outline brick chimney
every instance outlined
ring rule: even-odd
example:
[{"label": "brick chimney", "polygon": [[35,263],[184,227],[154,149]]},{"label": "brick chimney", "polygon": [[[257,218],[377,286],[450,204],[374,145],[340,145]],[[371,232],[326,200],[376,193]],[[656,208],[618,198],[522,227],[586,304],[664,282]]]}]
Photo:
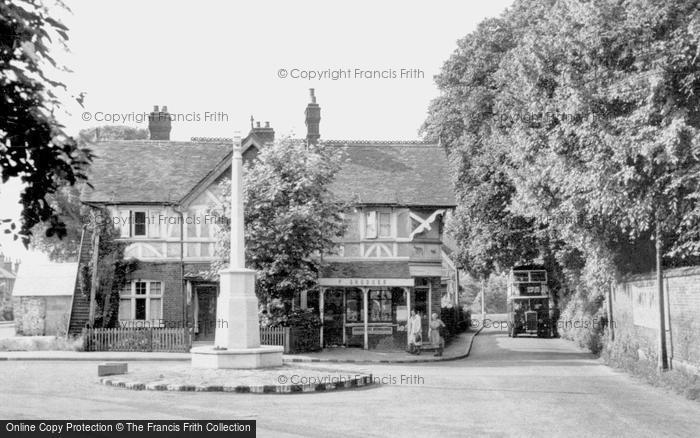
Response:
[{"label": "brick chimney", "polygon": [[260,138],[264,144],[274,143],[275,135],[274,129],[271,127],[269,122],[265,122],[263,127],[260,122],[255,122],[251,115],[251,134],[254,134]]},{"label": "brick chimney", "polygon": [[321,118],[320,111],[320,106],[316,102],[315,90],[311,87],[310,94],[311,102],[307,106],[305,112],[306,119],[305,121],[307,128],[307,144],[316,144],[320,137],[319,127]]},{"label": "brick chimney", "polygon": [[0,267],[6,270],[11,273],[16,274],[18,270],[19,266],[19,260],[16,260],[14,263],[10,257],[6,257],[3,253],[0,253]]},{"label": "brick chimney", "polygon": [[169,141],[170,139],[171,123],[170,116],[168,112],[167,106],[163,106],[159,111],[157,104],[149,116],[149,126],[150,140],[162,140]]}]

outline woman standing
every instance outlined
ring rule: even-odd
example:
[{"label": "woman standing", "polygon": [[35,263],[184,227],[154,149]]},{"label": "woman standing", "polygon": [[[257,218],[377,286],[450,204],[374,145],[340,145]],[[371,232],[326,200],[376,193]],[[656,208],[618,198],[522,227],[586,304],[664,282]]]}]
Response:
[{"label": "woman standing", "polygon": [[409,348],[409,354],[416,354],[420,355],[421,349],[421,329],[422,331],[420,314],[412,310],[411,315],[408,321],[407,328],[407,332]]},{"label": "woman standing", "polygon": [[444,347],[444,339],[441,335],[441,330],[446,326],[438,317],[437,313],[432,313],[432,319],[429,325],[430,329],[430,333],[429,335],[432,346],[437,346],[437,353],[433,356],[442,356],[443,351]]}]

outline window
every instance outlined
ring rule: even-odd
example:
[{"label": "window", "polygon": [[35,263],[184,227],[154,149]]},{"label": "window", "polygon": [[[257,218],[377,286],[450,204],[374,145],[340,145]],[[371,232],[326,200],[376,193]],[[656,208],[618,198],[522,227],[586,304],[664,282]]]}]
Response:
[{"label": "window", "polygon": [[533,282],[546,282],[547,280],[545,271],[533,271],[531,272],[530,273],[530,281]]},{"label": "window", "polygon": [[132,236],[147,236],[146,216],[146,212],[142,211],[133,211],[133,223]]},{"label": "window", "polygon": [[119,320],[134,320],[147,321],[160,320],[162,317],[162,283],[154,281],[137,280],[126,284],[122,289],[120,293]]},{"label": "window", "polygon": [[379,237],[391,237],[391,213],[379,213]]},{"label": "window", "polygon": [[346,291],[346,322],[351,323],[363,322],[363,298],[362,291],[357,289],[355,289]]},{"label": "window", "polygon": [[[120,209],[118,212],[119,216],[120,238],[143,237],[157,238],[161,237],[161,229],[160,224],[162,220],[164,224],[166,219],[161,209],[136,210]],[[179,231],[179,226],[170,226],[171,230],[175,230]]]},{"label": "window", "polygon": [[387,212],[367,211],[365,214],[365,238],[371,239],[379,237],[383,238],[392,237],[391,213]]},{"label": "window", "polygon": [[377,238],[377,216],[376,211],[370,211],[365,214],[366,219],[365,226],[365,238]]},{"label": "window", "polygon": [[388,290],[371,290],[369,293],[369,303],[368,301],[369,309],[369,322],[392,322],[393,318],[392,305],[392,292]]},{"label": "window", "polygon": [[513,281],[516,282],[528,282],[529,278],[528,277],[528,272],[526,271],[514,271],[513,274]]}]

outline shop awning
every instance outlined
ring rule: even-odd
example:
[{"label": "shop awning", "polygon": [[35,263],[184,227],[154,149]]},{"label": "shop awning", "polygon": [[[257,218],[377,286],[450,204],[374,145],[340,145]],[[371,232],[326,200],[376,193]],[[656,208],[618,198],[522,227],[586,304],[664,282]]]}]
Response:
[{"label": "shop awning", "polygon": [[319,285],[324,286],[414,286],[414,279],[410,276],[409,266],[407,261],[353,261],[351,262],[331,262],[322,267],[319,277]]}]

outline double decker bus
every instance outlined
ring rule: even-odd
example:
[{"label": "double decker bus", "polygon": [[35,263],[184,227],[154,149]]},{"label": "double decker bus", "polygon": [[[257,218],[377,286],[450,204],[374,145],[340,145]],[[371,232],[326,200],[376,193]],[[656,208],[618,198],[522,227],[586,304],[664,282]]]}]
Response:
[{"label": "double decker bus", "polygon": [[551,290],[548,285],[548,274],[543,265],[526,265],[512,268],[508,279],[507,306],[510,337],[516,337],[520,334],[529,334],[541,337],[551,337],[555,335],[553,312],[554,302]]}]

